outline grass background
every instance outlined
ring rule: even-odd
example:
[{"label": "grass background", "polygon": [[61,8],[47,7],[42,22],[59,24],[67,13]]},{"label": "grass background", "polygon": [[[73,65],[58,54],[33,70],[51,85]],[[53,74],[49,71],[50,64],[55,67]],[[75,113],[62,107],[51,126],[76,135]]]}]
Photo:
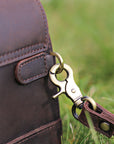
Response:
[{"label": "grass background", "polygon": [[[114,97],[113,95],[114,91],[113,87],[114,83],[114,33],[114,0],[54,0],[41,0],[45,10],[48,18],[49,28],[50,33],[54,51],[60,53],[63,58],[65,63],[69,64],[72,68],[74,72],[74,77],[76,82],[79,86],[83,94],[83,95],[87,95],[92,97],[98,103],[111,112],[114,113]],[[67,99],[65,95],[59,96],[61,116],[63,124],[63,133],[62,140],[63,144],[114,144],[114,136],[110,139],[98,133],[94,136],[92,132],[77,121],[72,117],[71,110],[72,104],[69,99]]]}]

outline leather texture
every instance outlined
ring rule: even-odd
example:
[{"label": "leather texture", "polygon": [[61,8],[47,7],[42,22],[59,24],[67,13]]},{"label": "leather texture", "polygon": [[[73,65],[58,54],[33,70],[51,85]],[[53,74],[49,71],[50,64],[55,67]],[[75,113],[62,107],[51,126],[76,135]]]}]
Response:
[{"label": "leather texture", "polygon": [[47,19],[43,8],[39,0],[1,0],[0,3],[0,144],[54,144],[61,144],[61,134],[62,132],[61,127],[61,123],[59,111],[59,107],[58,100],[53,100],[52,97],[57,91],[56,87],[52,84],[49,78],[48,73],[51,66],[55,63],[55,59],[48,54],[52,49],[52,47],[48,31]]},{"label": "leather texture", "polygon": [[[97,105],[97,109],[96,111],[92,110],[88,102],[85,102],[82,110],[80,115],[79,116],[78,120],[83,124],[88,127],[89,127],[88,121],[87,120],[85,112],[87,111],[88,112],[93,123],[93,125],[96,131],[97,131],[103,134],[108,137],[112,137],[110,136],[114,135],[114,114],[111,113],[98,104]],[[109,130],[107,131],[105,131],[100,127],[101,123],[102,123],[105,122],[109,124]]]}]

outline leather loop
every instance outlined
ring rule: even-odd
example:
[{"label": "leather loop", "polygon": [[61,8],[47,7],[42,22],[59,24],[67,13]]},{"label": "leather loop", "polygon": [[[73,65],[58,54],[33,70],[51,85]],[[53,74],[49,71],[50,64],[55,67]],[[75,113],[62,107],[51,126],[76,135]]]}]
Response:
[{"label": "leather loop", "polygon": [[[79,116],[79,119],[78,120],[83,124],[88,127],[89,127],[89,125],[87,121],[86,114],[85,116],[85,111],[89,112],[90,117],[93,123],[93,125],[96,131],[97,131],[103,134],[108,137],[112,137],[110,136],[114,135],[114,114],[111,113],[98,104],[97,105],[97,111],[92,110],[90,107],[88,102],[85,102],[81,113]],[[108,124],[109,126],[109,130],[107,131],[103,130],[100,125],[103,123],[104,123],[104,122]]]},{"label": "leather loop", "polygon": [[18,63],[16,67],[15,73],[17,81],[22,84],[27,84],[31,82],[40,78],[42,78],[46,76],[47,75],[50,68],[53,64],[54,63],[53,58],[51,55],[47,55],[46,53],[42,53],[38,54],[29,58],[23,60]]}]

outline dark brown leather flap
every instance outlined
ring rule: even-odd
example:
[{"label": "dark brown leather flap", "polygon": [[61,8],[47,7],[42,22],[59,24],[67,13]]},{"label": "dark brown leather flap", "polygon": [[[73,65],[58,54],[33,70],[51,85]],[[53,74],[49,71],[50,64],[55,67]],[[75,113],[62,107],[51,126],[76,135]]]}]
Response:
[{"label": "dark brown leather flap", "polygon": [[48,47],[48,41],[49,39],[47,22],[45,13],[41,4],[39,0],[18,0],[20,1],[13,0],[7,1],[9,0],[0,0],[0,66],[1,66],[17,61],[22,59],[36,54],[43,51],[46,51]]}]

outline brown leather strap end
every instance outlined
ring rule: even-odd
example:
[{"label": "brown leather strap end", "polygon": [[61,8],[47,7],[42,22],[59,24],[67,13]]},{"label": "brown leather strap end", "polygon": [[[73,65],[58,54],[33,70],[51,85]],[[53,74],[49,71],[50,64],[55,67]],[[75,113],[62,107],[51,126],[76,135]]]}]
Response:
[{"label": "brown leather strap end", "polygon": [[89,112],[90,117],[93,123],[93,125],[96,131],[97,131],[110,138],[113,134],[114,136],[114,114],[111,113],[98,104],[97,105],[97,111],[92,110],[89,103],[87,102],[85,102],[81,113],[79,117],[79,121],[86,126],[89,127],[89,126],[85,113],[85,111]]}]

